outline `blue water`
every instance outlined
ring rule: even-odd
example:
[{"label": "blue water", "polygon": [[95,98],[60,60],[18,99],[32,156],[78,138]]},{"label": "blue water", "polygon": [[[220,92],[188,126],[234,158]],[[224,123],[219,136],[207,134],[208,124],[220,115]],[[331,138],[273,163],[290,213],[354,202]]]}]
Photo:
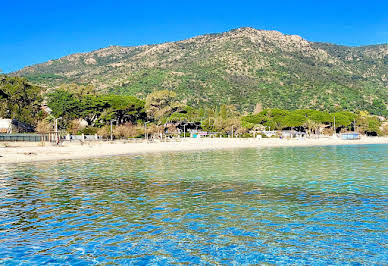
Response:
[{"label": "blue water", "polygon": [[313,147],[254,149],[151,154],[147,155],[23,164],[0,165],[0,264],[10,265],[21,264],[25,265],[49,263],[54,264],[170,264],[174,263],[209,264],[387,264],[388,222],[387,208],[388,198],[388,145],[366,145],[361,146]]}]

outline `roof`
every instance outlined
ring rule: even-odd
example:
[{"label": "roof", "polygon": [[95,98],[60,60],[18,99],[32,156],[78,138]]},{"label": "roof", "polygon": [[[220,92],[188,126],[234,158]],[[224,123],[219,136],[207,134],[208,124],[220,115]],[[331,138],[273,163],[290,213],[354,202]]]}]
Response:
[{"label": "roof", "polygon": [[342,135],[358,135],[361,133],[355,132],[345,132],[347,133],[342,133]]}]

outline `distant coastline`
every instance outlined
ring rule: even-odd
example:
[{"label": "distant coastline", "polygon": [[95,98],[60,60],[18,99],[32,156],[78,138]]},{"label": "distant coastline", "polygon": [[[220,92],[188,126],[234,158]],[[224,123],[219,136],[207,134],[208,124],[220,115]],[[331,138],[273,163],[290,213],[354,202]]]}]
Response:
[{"label": "distant coastline", "polygon": [[182,139],[179,141],[166,142],[140,143],[131,143],[123,141],[109,142],[95,142],[84,144],[66,142],[61,146],[54,146],[50,143],[45,146],[40,146],[36,143],[20,143],[11,143],[6,147],[0,148],[0,164],[6,164],[23,163],[56,160],[87,159],[87,158],[104,157],[124,155],[132,155],[148,153],[171,152],[180,152],[202,150],[234,149],[241,148],[259,148],[282,147],[300,147],[317,146],[340,145],[388,144],[388,137],[365,137],[358,140],[346,140],[331,138],[309,139],[280,139],[276,138],[260,139],[246,138],[223,138],[201,139]]}]

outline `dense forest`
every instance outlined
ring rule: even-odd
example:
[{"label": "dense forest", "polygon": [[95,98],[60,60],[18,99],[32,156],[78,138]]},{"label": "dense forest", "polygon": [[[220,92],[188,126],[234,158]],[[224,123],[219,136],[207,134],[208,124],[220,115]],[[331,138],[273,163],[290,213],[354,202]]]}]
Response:
[{"label": "dense forest", "polygon": [[275,108],[263,108],[259,102],[252,112],[243,112],[232,105],[221,104],[213,107],[193,107],[181,101],[175,92],[167,90],[155,90],[142,99],[133,96],[98,93],[92,86],[74,85],[62,86],[54,90],[48,90],[32,85],[23,78],[0,75],[0,117],[15,119],[31,125],[38,133],[47,133],[53,131],[53,121],[58,118],[59,128],[63,133],[80,134],[97,134],[107,137],[110,133],[110,124],[114,124],[114,135],[119,138],[144,137],[144,124],[147,123],[148,136],[165,134],[176,135],[182,134],[182,126],[187,125],[197,129],[225,136],[230,135],[233,131],[235,136],[249,137],[256,133],[265,130],[279,130],[288,129],[304,132],[308,134],[331,134],[342,131],[355,130],[364,134],[381,135],[388,134],[388,126],[384,127],[380,118],[370,114],[366,111],[352,112],[341,110],[331,112],[307,109],[288,110]]}]

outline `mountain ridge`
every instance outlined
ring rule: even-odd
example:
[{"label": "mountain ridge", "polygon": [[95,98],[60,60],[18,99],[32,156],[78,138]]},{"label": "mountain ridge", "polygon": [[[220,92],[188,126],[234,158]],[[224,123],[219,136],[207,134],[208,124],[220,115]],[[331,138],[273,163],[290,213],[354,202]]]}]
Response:
[{"label": "mountain ridge", "polygon": [[332,109],[339,108],[354,110],[358,108],[373,111],[372,105],[378,105],[379,114],[385,110],[388,103],[388,44],[373,45],[353,47],[320,42],[310,42],[297,35],[289,35],[276,31],[257,30],[249,27],[244,27],[225,32],[201,35],[179,41],[137,46],[111,46],[84,53],[73,54],[43,63],[26,67],[11,74],[25,77],[35,84],[50,88],[68,83],[91,84],[99,91],[123,94],[130,94],[144,98],[148,93],[158,89],[169,89],[177,92],[181,99],[195,105],[213,105],[217,103],[233,104],[242,109],[249,110],[259,101],[265,107],[272,108],[276,107],[290,109],[301,108]]}]

